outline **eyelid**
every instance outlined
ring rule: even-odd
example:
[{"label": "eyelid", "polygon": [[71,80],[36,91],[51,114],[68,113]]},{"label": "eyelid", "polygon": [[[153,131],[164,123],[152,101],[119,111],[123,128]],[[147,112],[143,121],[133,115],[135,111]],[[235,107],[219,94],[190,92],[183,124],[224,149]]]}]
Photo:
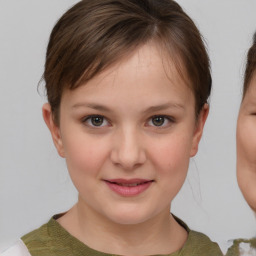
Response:
[{"label": "eyelid", "polygon": [[[97,129],[111,126],[111,124],[109,120],[104,116],[99,114],[92,114],[86,116],[81,119],[81,122],[85,125],[90,128]],[[175,118],[172,116],[167,115],[163,115],[159,114],[160,115],[154,115],[147,119],[146,126],[153,127],[159,129],[167,128],[172,124],[176,122]],[[154,118],[158,118],[157,117],[163,118],[165,119],[163,125],[159,125],[150,124]],[[92,124],[92,118],[96,118],[94,117],[102,118],[103,120],[103,124],[98,126]],[[167,125],[166,123],[167,120]]]},{"label": "eyelid", "polygon": [[[110,126],[110,122],[109,121],[106,117],[102,115],[92,114],[93,115],[88,115],[82,118],[81,122],[87,126],[91,128],[95,128],[97,129],[105,127]],[[93,118],[96,117],[98,117],[103,119],[103,124],[105,120],[108,124],[106,125],[102,125],[98,126],[91,124],[88,123],[88,120],[91,120]]]},{"label": "eyelid", "polygon": [[162,117],[167,119],[173,122],[175,121],[175,118],[174,117],[169,115],[160,114],[158,115],[153,115],[151,118],[151,119],[157,117]]},{"label": "eyelid", "polygon": [[158,117],[164,118],[168,120],[168,124],[163,125],[159,126],[153,125],[146,125],[149,126],[160,129],[162,128],[166,128],[170,126],[171,124],[175,123],[175,118],[171,116],[167,115],[163,115],[159,114],[161,115],[154,115],[149,118],[147,122],[147,124],[155,118]]}]

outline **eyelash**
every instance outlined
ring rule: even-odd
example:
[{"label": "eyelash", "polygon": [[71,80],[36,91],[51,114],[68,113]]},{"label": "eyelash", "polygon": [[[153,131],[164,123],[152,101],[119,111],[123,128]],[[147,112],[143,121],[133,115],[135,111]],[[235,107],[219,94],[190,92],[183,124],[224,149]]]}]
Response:
[{"label": "eyelash", "polygon": [[[156,125],[152,124],[153,125],[148,125],[150,126],[158,128],[165,128],[169,126],[171,122],[172,123],[175,123],[175,119],[173,117],[165,115],[155,115],[151,117],[150,118],[148,122],[149,123],[150,121],[151,123],[154,118],[163,118],[164,120],[164,125],[158,125],[160,126]],[[166,121],[168,122],[166,125]]]},{"label": "eyelash", "polygon": [[82,123],[86,124],[87,126],[95,128],[99,128],[107,126],[111,126],[109,125],[98,125],[100,126],[94,125],[92,123],[92,119],[94,118],[98,118],[103,120],[103,123],[106,122],[109,124],[109,122],[104,116],[100,115],[89,115],[82,119]]},{"label": "eyelash", "polygon": [[[82,123],[83,123],[90,127],[95,128],[101,128],[107,126],[111,126],[110,122],[107,119],[107,118],[101,115],[89,115],[82,119]],[[169,125],[167,123],[166,125],[166,120],[169,123],[175,123],[175,119],[173,117],[165,115],[154,115],[148,119],[146,127],[147,126],[149,126],[157,128],[164,128]],[[156,118],[163,118],[164,120],[164,125],[154,125],[153,123],[153,119]],[[99,124],[101,125],[95,125],[92,123],[92,119],[94,118],[97,118],[102,119],[102,123],[105,125]],[[104,122],[107,122],[107,124],[104,124]],[[151,122],[152,124],[150,125],[149,123]]]}]

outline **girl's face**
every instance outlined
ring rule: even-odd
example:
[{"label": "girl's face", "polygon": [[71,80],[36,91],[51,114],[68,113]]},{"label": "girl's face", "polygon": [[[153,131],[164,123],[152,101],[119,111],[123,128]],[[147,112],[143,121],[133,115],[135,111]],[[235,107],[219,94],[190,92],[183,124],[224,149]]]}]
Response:
[{"label": "girl's face", "polygon": [[52,121],[49,104],[44,105],[43,110],[45,120],[52,133],[53,139],[60,156],[65,157],[71,178],[79,193],[78,205],[86,211],[105,219],[121,224],[136,224],[144,222],[162,214],[169,214],[171,202],[182,186],[186,176],[190,158],[196,154],[203,128],[208,112],[208,106],[204,107],[196,121],[195,116],[195,100],[192,92],[180,77],[174,67],[167,68],[163,66],[163,61],[156,47],[152,45],[144,45],[131,56],[93,78],[86,84],[72,91],[68,90],[63,93],[60,109],[60,124],[58,128]]},{"label": "girl's face", "polygon": [[255,212],[256,210],[256,134],[255,130],[256,126],[256,76],[255,74],[250,83],[244,99],[241,105],[237,125],[237,172],[238,182],[244,196],[248,203]]}]

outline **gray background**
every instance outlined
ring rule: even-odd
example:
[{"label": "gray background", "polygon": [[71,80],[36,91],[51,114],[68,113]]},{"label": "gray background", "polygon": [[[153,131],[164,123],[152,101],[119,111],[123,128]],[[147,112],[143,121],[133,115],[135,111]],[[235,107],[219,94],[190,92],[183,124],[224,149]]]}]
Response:
[{"label": "gray background", "polygon": [[[28,0],[0,0],[0,137],[0,250],[9,246],[20,236],[47,221],[53,214],[67,210],[76,200],[77,194],[69,179],[64,160],[59,158],[51,141],[50,135],[41,116],[41,106],[46,101],[42,85],[37,93],[37,85],[43,72],[44,58],[49,34],[53,26],[62,13],[78,1],[70,0],[46,0],[42,1]],[[240,237],[250,237],[256,235],[255,217],[243,199],[236,182],[235,169],[235,130],[237,114],[240,103],[244,62],[247,50],[251,42],[251,37],[256,27],[256,0],[178,0],[181,5],[193,19],[206,39],[212,64],[213,87],[210,113],[206,126],[198,155],[191,162],[188,178],[181,191],[173,203],[172,211],[186,222],[192,228],[205,233],[215,240],[222,242],[229,239]]]}]

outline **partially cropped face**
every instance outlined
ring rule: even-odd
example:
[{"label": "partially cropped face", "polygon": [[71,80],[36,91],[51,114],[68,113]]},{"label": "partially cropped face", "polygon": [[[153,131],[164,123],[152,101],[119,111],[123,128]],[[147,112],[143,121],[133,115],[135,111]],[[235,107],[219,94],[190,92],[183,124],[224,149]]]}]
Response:
[{"label": "partially cropped face", "polygon": [[256,212],[256,76],[255,74],[249,85],[249,87],[246,93],[243,101],[241,105],[237,125],[237,176],[239,185],[242,192],[246,200],[252,209]]},{"label": "partially cropped face", "polygon": [[65,91],[61,102],[60,113],[60,127],[55,127],[49,120],[49,106],[45,105],[43,110],[46,121],[52,132],[54,141],[60,155],[66,158],[67,165],[72,179],[79,193],[78,206],[102,218],[123,224],[133,224],[140,223],[162,214],[169,215],[169,211],[171,202],[182,186],[187,173],[190,157],[195,155],[208,111],[207,107],[203,108],[197,121],[195,117],[195,101],[193,93],[180,77],[175,68],[165,69],[162,58],[155,47],[151,45],[144,45],[131,56],[93,78],[87,84],[83,85],[72,91]]}]

